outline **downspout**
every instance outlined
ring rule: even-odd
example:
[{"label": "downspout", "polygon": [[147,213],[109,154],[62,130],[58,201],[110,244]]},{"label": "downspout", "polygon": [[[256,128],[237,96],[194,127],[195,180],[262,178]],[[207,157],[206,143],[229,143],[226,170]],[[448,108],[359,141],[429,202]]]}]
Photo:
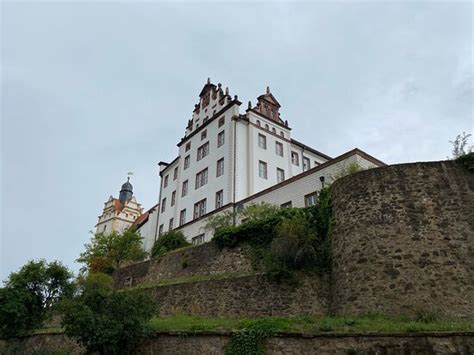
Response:
[{"label": "downspout", "polygon": [[235,118],[234,120],[234,124],[233,141],[233,202],[233,224],[235,227],[236,223],[236,208],[235,204],[236,196],[236,126],[237,122]]}]

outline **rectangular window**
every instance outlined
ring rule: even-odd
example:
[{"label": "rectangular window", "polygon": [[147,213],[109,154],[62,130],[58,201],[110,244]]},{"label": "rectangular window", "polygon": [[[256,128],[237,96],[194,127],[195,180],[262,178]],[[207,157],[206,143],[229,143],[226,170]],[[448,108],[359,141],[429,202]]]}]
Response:
[{"label": "rectangular window", "polygon": [[279,183],[284,181],[285,179],[285,173],[283,169],[277,168],[277,182]]},{"label": "rectangular window", "polygon": [[167,174],[164,179],[164,187],[165,189],[168,185],[168,180],[169,176]]},{"label": "rectangular window", "polygon": [[174,206],[176,201],[176,190],[172,192],[171,199],[171,206]]},{"label": "rectangular window", "polygon": [[188,180],[185,180],[182,185],[182,197],[186,196],[188,192]]},{"label": "rectangular window", "polygon": [[194,219],[196,219],[202,216],[206,213],[206,199],[203,199],[195,204],[194,207]]},{"label": "rectangular window", "polygon": [[188,142],[185,147],[185,152],[188,152],[190,150],[191,146],[191,142]]},{"label": "rectangular window", "polygon": [[302,161],[303,159],[303,171],[309,170],[310,168],[310,159],[306,157],[303,156]]},{"label": "rectangular window", "polygon": [[207,184],[208,180],[208,168],[205,169],[201,171],[196,174],[195,187],[195,189],[197,189]]},{"label": "rectangular window", "polygon": [[222,131],[218,134],[217,139],[217,147],[218,147],[222,146],[225,142],[225,131]]},{"label": "rectangular window", "polygon": [[184,210],[181,210],[180,214],[179,225],[181,226],[186,223],[186,209],[182,209]]},{"label": "rectangular window", "polygon": [[225,117],[226,116],[222,117],[218,120],[218,126],[219,128],[224,125],[225,121]]},{"label": "rectangular window", "polygon": [[201,234],[197,236],[192,238],[192,245],[198,245],[203,244],[205,240],[205,235],[203,234]]},{"label": "rectangular window", "polygon": [[159,227],[159,235],[163,234],[164,225],[162,223]]},{"label": "rectangular window", "polygon": [[262,161],[259,161],[259,177],[266,179],[267,179],[267,163]]},{"label": "rectangular window", "polygon": [[201,160],[203,158],[209,154],[209,142],[206,142],[206,143],[199,147],[197,151],[197,161]]},{"label": "rectangular window", "polygon": [[215,208],[217,209],[223,206],[223,190],[219,190],[221,191],[216,192],[215,204]]},{"label": "rectangular window", "polygon": [[178,176],[178,168],[177,166],[174,170],[173,176],[173,180],[176,180]]},{"label": "rectangular window", "polygon": [[291,208],[292,206],[292,202],[290,201],[288,202],[287,202],[283,204],[282,203],[280,207],[283,208]]},{"label": "rectangular window", "polygon": [[266,136],[262,134],[258,134],[258,146],[263,149],[266,149]]},{"label": "rectangular window", "polygon": [[163,198],[161,206],[161,211],[162,213],[165,212],[166,208],[166,198]]},{"label": "rectangular window", "polygon": [[304,198],[305,202],[305,206],[307,207],[315,205],[317,201],[317,192],[314,192],[307,195],[306,194]]},{"label": "rectangular window", "polygon": [[283,157],[283,144],[279,142],[275,142],[275,151],[277,155]]},{"label": "rectangular window", "polygon": [[297,152],[292,151],[291,154],[291,160],[293,165],[299,166],[299,156]]},{"label": "rectangular window", "polygon": [[205,130],[201,132],[201,140],[202,140],[206,139],[207,135],[207,130]]},{"label": "rectangular window", "polygon": [[222,176],[224,173],[224,158],[222,158],[217,161],[216,173],[216,177]]},{"label": "rectangular window", "polygon": [[171,218],[169,221],[169,229],[168,229],[169,231],[173,229],[174,222],[174,218]]},{"label": "rectangular window", "polygon": [[190,164],[190,155],[187,155],[184,160],[184,168],[183,168],[184,170],[188,168],[189,168]]}]

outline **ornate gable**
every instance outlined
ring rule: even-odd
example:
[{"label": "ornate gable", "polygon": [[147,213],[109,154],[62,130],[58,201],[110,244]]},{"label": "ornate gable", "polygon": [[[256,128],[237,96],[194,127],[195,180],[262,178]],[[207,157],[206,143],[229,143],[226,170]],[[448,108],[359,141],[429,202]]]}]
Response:
[{"label": "ornate gable", "polygon": [[281,106],[277,100],[272,94],[269,87],[267,85],[266,93],[258,97],[256,106],[253,109],[268,118],[272,120],[283,124],[283,120],[280,117],[279,109]]}]

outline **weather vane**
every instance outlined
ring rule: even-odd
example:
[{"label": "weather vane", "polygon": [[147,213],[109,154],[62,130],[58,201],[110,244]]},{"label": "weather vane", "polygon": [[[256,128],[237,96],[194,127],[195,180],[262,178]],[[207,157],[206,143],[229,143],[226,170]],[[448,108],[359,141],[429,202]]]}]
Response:
[{"label": "weather vane", "polygon": [[128,175],[127,180],[128,182],[130,179],[130,178],[133,174],[134,173],[130,171],[126,174]]}]

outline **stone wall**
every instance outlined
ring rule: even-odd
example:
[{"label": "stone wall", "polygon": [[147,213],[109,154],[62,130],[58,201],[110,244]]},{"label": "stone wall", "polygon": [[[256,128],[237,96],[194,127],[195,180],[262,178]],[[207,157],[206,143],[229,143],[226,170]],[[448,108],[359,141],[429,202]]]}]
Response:
[{"label": "stone wall", "polygon": [[341,314],[360,314],[370,312],[381,312],[389,314],[414,314],[420,311],[459,317],[470,317],[474,316],[474,175],[452,160],[443,162],[417,163],[390,166],[364,171],[338,180],[333,186],[333,207],[336,223],[333,235],[332,311]]},{"label": "stone wall", "polygon": [[192,282],[156,287],[148,289],[158,301],[161,316],[177,314],[195,315],[209,317],[240,317],[311,315],[321,316],[327,313],[329,285],[327,279],[323,276],[300,277],[297,285],[291,285],[276,282],[263,275],[253,275],[214,280]]},{"label": "stone wall", "polygon": [[[474,337],[472,333],[417,333],[379,334],[318,334],[312,335],[290,334],[282,334],[277,337],[272,337],[265,340],[265,347],[268,355],[295,354],[343,355],[352,354],[363,355],[384,354],[388,355],[409,354],[453,354],[466,355],[474,353]],[[226,332],[196,333],[161,333],[145,342],[139,350],[139,354],[181,355],[200,354],[224,354],[224,349],[233,334]],[[63,350],[75,355],[85,354],[84,349],[79,347],[76,343],[62,335],[39,335],[28,338],[20,342],[8,344],[0,340],[0,354],[22,353],[29,354],[35,351],[46,351]]]},{"label": "stone wall", "polygon": [[119,269],[114,274],[115,283],[118,287],[122,287],[146,283],[155,283],[163,280],[184,277],[200,275],[213,275],[225,273],[239,273],[252,271],[252,267],[251,262],[241,247],[220,250],[212,243],[206,243],[201,245],[178,250],[170,253],[156,260],[150,260]]}]

